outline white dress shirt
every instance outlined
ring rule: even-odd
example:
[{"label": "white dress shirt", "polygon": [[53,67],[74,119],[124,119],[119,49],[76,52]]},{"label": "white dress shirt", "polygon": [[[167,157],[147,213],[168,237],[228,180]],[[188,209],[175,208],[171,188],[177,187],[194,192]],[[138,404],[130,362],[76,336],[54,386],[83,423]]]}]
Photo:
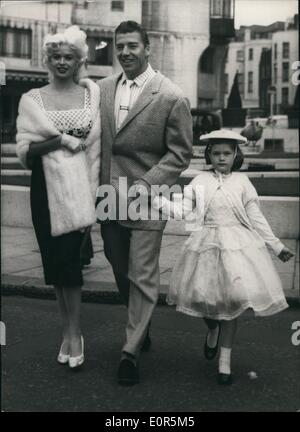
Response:
[{"label": "white dress shirt", "polygon": [[130,80],[126,77],[125,73],[123,73],[118,83],[116,91],[115,100],[115,119],[117,130],[119,130],[122,124],[127,117],[128,113],[135,103],[147,84],[152,80],[156,73],[153,69],[149,63],[146,71],[139,75],[134,80]]}]

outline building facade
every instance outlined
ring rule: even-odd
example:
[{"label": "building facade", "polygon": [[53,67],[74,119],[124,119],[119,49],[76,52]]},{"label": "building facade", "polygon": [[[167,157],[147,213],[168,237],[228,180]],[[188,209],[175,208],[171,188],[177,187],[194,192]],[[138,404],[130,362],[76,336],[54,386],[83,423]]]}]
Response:
[{"label": "building facade", "polygon": [[293,64],[299,60],[299,49],[298,45],[299,37],[298,30],[294,29],[281,31],[274,34],[272,41],[272,85],[275,91],[273,98],[273,112],[277,114],[284,113],[286,109],[294,104],[297,88],[293,82],[292,76],[295,71],[293,68]]},{"label": "building facade", "polygon": [[150,59],[152,65],[159,70],[182,88],[185,94],[189,99],[192,107],[197,107],[197,101],[198,63],[201,55],[209,44],[209,0],[186,0],[183,8],[182,2],[178,0],[156,1],[142,1],[142,23],[149,32],[150,41],[152,53]]},{"label": "building facade", "polygon": [[235,75],[238,74],[239,87],[242,100],[243,108],[247,108],[258,114],[262,115],[279,114],[284,113],[286,109],[294,103],[296,91],[296,86],[292,83],[293,65],[298,59],[298,16],[296,15],[290,23],[278,22],[266,27],[258,26],[244,27],[237,31],[236,41],[230,43],[229,46],[225,70],[225,79],[226,83],[225,98],[224,102],[226,106]]},{"label": "building facade", "polygon": [[237,38],[241,40],[229,43],[229,46],[225,68],[225,80],[226,84],[225,97],[225,106],[227,106],[228,99],[233,82],[237,73],[238,79],[239,87],[243,108],[260,108],[260,91],[259,66],[261,59],[262,53],[271,49],[273,40],[266,38],[267,34],[263,34],[263,38],[256,38],[257,36],[256,32],[251,31],[251,28],[246,28],[243,33]]},{"label": "building facade", "polygon": [[218,110],[224,108],[225,80],[225,65],[229,42],[235,37],[234,21],[235,5],[235,1],[227,0],[210,0],[210,16],[209,23],[210,27],[209,38],[209,44],[200,57],[198,65],[198,108],[206,110]]},{"label": "building facade", "polygon": [[121,1],[103,0],[88,1],[82,0],[41,1],[18,3],[6,1],[0,1],[0,63],[5,71],[6,84],[1,86],[1,95],[2,141],[11,141],[14,137],[18,103],[22,94],[31,88],[45,85],[48,81],[48,75],[42,64],[42,43],[46,34],[60,31],[72,24],[78,24],[87,34],[87,42],[89,46],[88,75],[95,80],[108,76],[120,70],[114,51],[114,29],[122,20],[134,20],[142,24],[148,31],[151,45],[150,61],[153,67],[159,70],[182,88],[184,94],[188,97],[193,108],[197,107],[211,109],[222,108],[224,101],[224,68],[228,43],[234,35],[234,0],[185,0],[183,5],[182,0],[125,0]]},{"label": "building facade", "polygon": [[259,106],[263,113],[267,114],[271,113],[271,96],[270,91],[272,88],[272,48],[263,48],[260,59],[259,66]]},{"label": "building facade", "polygon": [[[44,37],[48,34],[62,31],[67,27],[73,24],[78,24],[87,34],[87,42],[89,46],[88,71],[89,76],[96,80],[110,75],[115,71],[116,62],[113,53],[113,31],[116,23],[124,19],[141,19],[140,13],[137,17],[135,6],[133,14],[129,10],[121,11],[116,7],[118,2],[102,0],[98,1],[94,10],[89,7],[94,4],[86,1],[68,0],[59,1],[37,1],[28,3],[0,2],[0,62],[2,66],[2,75],[5,75],[5,85],[0,86],[1,96],[0,106],[1,130],[1,142],[10,142],[14,140],[15,134],[15,123],[19,101],[22,94],[35,87],[39,87],[48,83],[48,75],[42,63],[42,45]],[[140,0],[130,0],[129,4],[134,6],[141,4]],[[103,25],[99,18],[103,17]],[[91,24],[87,24],[90,20]]]}]

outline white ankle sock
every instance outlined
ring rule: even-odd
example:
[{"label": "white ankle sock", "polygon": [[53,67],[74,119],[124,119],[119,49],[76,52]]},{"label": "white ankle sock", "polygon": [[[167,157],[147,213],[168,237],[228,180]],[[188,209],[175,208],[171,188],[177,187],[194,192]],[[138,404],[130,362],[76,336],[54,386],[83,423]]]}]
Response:
[{"label": "white ankle sock", "polygon": [[207,336],[207,344],[209,348],[215,348],[217,344],[219,332],[219,325],[214,329],[210,329]]},{"label": "white ankle sock", "polygon": [[219,373],[228,374],[232,373],[231,372],[230,363],[231,365],[231,348],[220,347],[219,366]]}]

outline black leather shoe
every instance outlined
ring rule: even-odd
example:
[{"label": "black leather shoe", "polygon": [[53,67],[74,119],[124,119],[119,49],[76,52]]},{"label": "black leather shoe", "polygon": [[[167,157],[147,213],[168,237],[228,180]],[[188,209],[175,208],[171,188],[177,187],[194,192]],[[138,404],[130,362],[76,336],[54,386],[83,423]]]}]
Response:
[{"label": "black leather shoe", "polygon": [[208,332],[206,336],[204,347],[204,355],[207,360],[212,360],[216,357],[218,350],[218,346],[220,334],[220,325],[218,324],[219,331],[216,345],[214,348],[210,348],[207,343]]},{"label": "black leather shoe", "polygon": [[139,374],[138,367],[134,362],[129,360],[130,359],[122,359],[120,363],[118,371],[118,384],[122,386],[132,386],[138,383],[139,383]]},{"label": "black leather shoe", "polygon": [[219,373],[217,379],[218,384],[221,385],[231,385],[233,381],[233,379],[232,374],[229,374]]},{"label": "black leather shoe", "polygon": [[148,352],[150,350],[152,342],[150,337],[148,333],[147,334],[143,342],[141,349],[142,352]]}]

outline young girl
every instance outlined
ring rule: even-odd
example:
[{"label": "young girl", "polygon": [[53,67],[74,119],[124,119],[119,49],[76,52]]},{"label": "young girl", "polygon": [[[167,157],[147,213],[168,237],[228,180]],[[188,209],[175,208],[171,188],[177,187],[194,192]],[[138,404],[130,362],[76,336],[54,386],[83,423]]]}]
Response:
[{"label": "young girl", "polygon": [[[202,221],[196,221],[196,227],[184,245],[182,252],[173,269],[167,301],[171,304],[177,305],[177,310],[189,315],[203,317],[209,329],[204,346],[204,356],[210,360],[216,356],[220,337],[220,352],[218,374],[218,384],[232,384],[231,363],[231,351],[237,326],[237,318],[247,309],[251,308],[258,317],[272,315],[288,307],[285,298],[280,280],[267,250],[266,244],[270,246],[277,256],[286,263],[293,255],[274,235],[268,223],[259,209],[259,202],[257,193],[246,174],[235,172],[243,164],[243,156],[238,144],[245,140],[242,136],[228,130],[219,130],[200,137],[208,143],[205,152],[206,163],[212,165],[212,170],[201,172],[185,190],[183,202],[179,204],[162,197],[154,199],[154,206],[161,209],[164,214],[177,218],[184,211],[185,217],[191,221],[191,214],[201,214],[200,209],[195,208],[195,204],[203,208]],[[197,197],[199,190],[203,190],[203,196]],[[184,210],[193,209],[189,215]]]}]

